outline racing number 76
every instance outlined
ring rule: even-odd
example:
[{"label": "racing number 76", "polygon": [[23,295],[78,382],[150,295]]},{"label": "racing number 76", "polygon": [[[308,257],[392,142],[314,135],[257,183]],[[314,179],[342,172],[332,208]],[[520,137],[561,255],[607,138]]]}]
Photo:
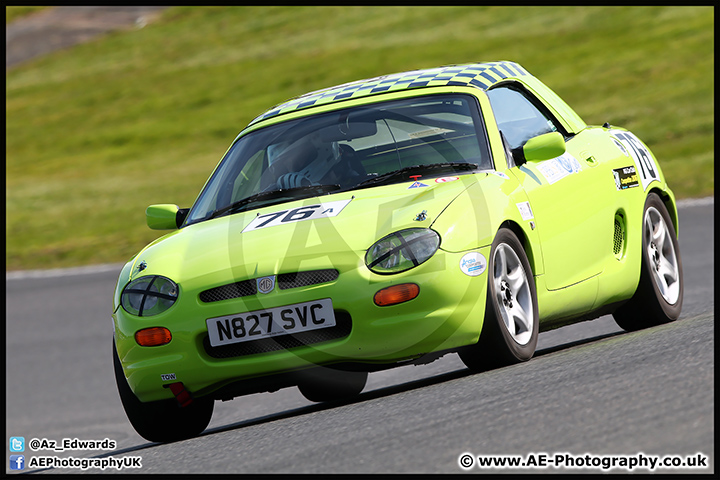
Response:
[{"label": "racing number 76", "polygon": [[255,227],[256,228],[263,227],[277,219],[283,217],[280,221],[280,223],[284,223],[298,221],[306,219],[312,216],[323,205],[314,205],[301,207],[291,210],[286,210],[258,216],[258,219],[269,218]]}]

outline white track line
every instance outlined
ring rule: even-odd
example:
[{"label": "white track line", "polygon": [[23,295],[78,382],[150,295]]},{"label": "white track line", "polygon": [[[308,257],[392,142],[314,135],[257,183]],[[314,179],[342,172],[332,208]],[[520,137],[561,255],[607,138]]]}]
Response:
[{"label": "white track line", "polygon": [[81,267],[63,268],[43,270],[36,270],[18,271],[6,272],[6,281],[13,280],[33,278],[53,278],[77,275],[83,275],[97,273],[105,273],[115,271],[118,275],[125,264],[101,264]]},{"label": "white track line", "polygon": [[714,205],[714,197],[703,197],[705,198],[684,199],[678,200],[677,203],[678,208],[680,209],[688,207],[701,206]]}]

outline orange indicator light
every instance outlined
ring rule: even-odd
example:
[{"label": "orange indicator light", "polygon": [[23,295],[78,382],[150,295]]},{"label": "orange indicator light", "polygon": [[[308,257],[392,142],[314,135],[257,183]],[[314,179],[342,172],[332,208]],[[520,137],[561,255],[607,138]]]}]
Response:
[{"label": "orange indicator light", "polygon": [[164,327],[152,327],[150,328],[142,329],[135,333],[135,338],[137,343],[142,346],[158,346],[168,344],[172,339],[171,331]]},{"label": "orange indicator light", "polygon": [[412,283],[396,285],[379,290],[374,296],[374,303],[379,306],[389,306],[405,302],[413,299],[417,297],[419,293],[419,285]]}]

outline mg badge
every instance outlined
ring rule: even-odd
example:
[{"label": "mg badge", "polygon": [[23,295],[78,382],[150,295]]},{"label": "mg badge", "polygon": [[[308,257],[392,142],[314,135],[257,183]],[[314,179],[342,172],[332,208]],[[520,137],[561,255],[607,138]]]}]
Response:
[{"label": "mg badge", "polygon": [[266,294],[270,292],[274,289],[275,285],[275,276],[264,277],[256,279],[257,289],[260,293]]}]

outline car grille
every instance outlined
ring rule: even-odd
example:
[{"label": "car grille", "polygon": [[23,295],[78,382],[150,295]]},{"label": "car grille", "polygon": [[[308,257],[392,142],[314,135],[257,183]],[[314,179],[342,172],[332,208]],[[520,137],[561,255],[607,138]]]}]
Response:
[{"label": "car grille", "polygon": [[[277,287],[282,290],[307,286],[335,281],[339,277],[339,272],[334,269],[319,270],[281,274],[277,275]],[[199,297],[202,302],[209,303],[258,294],[257,293],[256,279],[250,279],[217,287],[201,292]]]},{"label": "car grille", "polygon": [[247,280],[214,288],[201,292],[199,296],[200,300],[207,303],[237,298],[245,296],[254,295],[257,293],[257,288],[255,280]]},{"label": "car grille", "polygon": [[344,311],[334,310],[336,323],[333,327],[287,335],[279,336],[215,347],[211,346],[208,335],[203,338],[203,345],[206,352],[210,357],[221,359],[232,358],[289,349],[302,346],[315,344],[345,337],[350,334],[352,327],[352,322],[350,314]]},{"label": "car grille", "polygon": [[318,270],[302,272],[281,274],[277,276],[277,285],[281,290],[330,282],[336,280],[340,273],[334,269],[326,269],[324,270]]}]

